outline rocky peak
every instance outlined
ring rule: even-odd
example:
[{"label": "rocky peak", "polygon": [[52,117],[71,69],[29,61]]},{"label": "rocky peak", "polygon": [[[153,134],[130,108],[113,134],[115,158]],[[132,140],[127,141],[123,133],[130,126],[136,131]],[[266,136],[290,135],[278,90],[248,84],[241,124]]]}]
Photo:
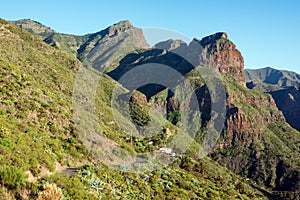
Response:
[{"label": "rocky peak", "polygon": [[31,33],[37,36],[42,39],[44,39],[50,35],[56,32],[50,28],[44,25],[39,22],[33,20],[27,19],[21,19],[16,21],[10,21],[14,24],[22,29],[26,30]]},{"label": "rocky peak", "polygon": [[200,43],[203,47],[209,44],[216,43],[218,40],[223,39],[228,40],[228,36],[227,33],[223,32],[220,32],[216,33],[212,35],[205,37],[202,39],[201,39]]},{"label": "rocky peak", "polygon": [[165,49],[171,51],[187,59],[191,63],[195,66],[199,65],[204,66],[211,67],[223,74],[227,74],[232,76],[240,83],[246,87],[246,82],[244,72],[244,60],[240,52],[236,48],[235,44],[228,39],[228,34],[223,32],[219,32],[212,35],[205,37],[201,40],[193,39],[189,45],[179,40],[169,40],[156,44],[154,48]]},{"label": "rocky peak", "polygon": [[245,86],[246,84],[244,72],[244,60],[240,52],[236,48],[235,44],[228,39],[228,35],[224,32],[220,32],[206,37],[200,40],[194,39],[193,42],[198,42],[203,47],[202,56],[202,61],[204,65],[212,67],[220,72],[219,73],[232,75],[236,80]]},{"label": "rocky peak", "polygon": [[88,35],[88,40],[78,49],[79,58],[92,67],[98,70],[104,70],[102,69],[112,70],[118,62],[122,57],[139,49],[148,49],[149,45],[144,37],[142,29],[134,27],[128,20],[124,20],[126,21],[121,21],[99,32],[92,34]]},{"label": "rocky peak", "polygon": [[127,20],[124,20],[119,22],[115,24],[114,24],[106,29],[107,34],[111,37],[112,36],[114,36],[120,33],[121,32],[123,32],[130,29],[134,28],[134,27],[131,23],[131,22]]}]

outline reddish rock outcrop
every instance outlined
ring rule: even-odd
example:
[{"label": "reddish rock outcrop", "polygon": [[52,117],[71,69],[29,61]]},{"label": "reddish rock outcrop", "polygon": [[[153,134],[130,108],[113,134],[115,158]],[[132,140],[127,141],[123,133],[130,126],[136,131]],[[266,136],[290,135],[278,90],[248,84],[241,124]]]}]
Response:
[{"label": "reddish rock outcrop", "polygon": [[236,49],[236,45],[228,39],[227,33],[220,32],[210,36],[206,37],[201,40],[193,39],[201,44],[200,45],[203,47],[202,56],[202,61],[204,66],[208,66],[212,67],[218,71],[223,74],[229,74],[233,76],[238,82],[245,86],[246,83],[244,73],[244,60],[239,50]]},{"label": "reddish rock outcrop", "polygon": [[[285,120],[281,112],[277,110],[266,113],[260,113],[258,109],[252,109],[257,107],[266,108],[276,108],[275,100],[269,95],[261,95],[256,97],[254,96],[249,97],[245,96],[242,92],[228,92],[227,104],[232,106],[229,106],[227,110],[227,118],[225,124],[226,130],[224,133],[224,138],[233,138],[236,140],[240,140],[250,145],[251,141],[246,140],[252,140],[252,136],[258,138],[263,132],[264,123],[268,123],[273,121],[284,122]],[[246,107],[233,106],[240,102],[244,102]]]}]

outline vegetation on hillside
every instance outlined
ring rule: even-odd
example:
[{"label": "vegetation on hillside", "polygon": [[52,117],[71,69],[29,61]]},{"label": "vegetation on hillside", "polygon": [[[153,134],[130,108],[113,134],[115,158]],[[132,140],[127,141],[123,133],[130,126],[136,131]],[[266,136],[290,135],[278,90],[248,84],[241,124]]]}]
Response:
[{"label": "vegetation on hillside", "polygon": [[[261,107],[247,103],[248,99],[259,99],[263,102],[270,102],[271,97],[245,88],[228,75],[223,77],[228,93],[236,95],[230,106],[233,111],[240,110],[253,124],[245,129],[245,134],[252,135],[245,140],[243,135],[238,138],[222,138],[229,146],[219,146],[210,158],[201,159],[197,157],[200,143],[207,132],[205,115],[198,121],[202,126],[196,136],[196,141],[184,153],[176,155],[172,164],[153,171],[138,173],[126,170],[128,166],[124,164],[117,167],[109,167],[100,162],[86,148],[81,141],[74,119],[72,98],[76,76],[79,71],[84,69],[82,63],[73,54],[78,52],[77,46],[82,42],[82,38],[60,34],[49,37],[50,45],[12,24],[0,19],[0,153],[0,197],[8,199],[153,199],[266,199],[272,195],[268,188],[286,189],[290,183],[294,183],[292,189],[298,189],[299,158],[299,133],[282,121],[271,120],[266,123],[256,120],[280,116],[279,111],[271,105]],[[106,137],[123,150],[135,155],[139,153],[153,152],[165,146],[179,130],[180,113],[176,106],[176,98],[180,98],[181,93],[170,95],[168,90],[158,88],[155,94],[148,95],[138,92],[137,99],[147,99],[143,102],[131,99],[130,114],[136,125],[162,124],[162,128],[146,138],[133,134],[129,131],[140,131],[136,126],[127,126],[130,130],[122,130],[115,121],[111,104],[113,92],[116,88],[126,94],[127,90],[110,77],[105,75],[99,80],[95,98],[95,108],[96,120]],[[98,57],[108,46],[101,49],[92,34],[82,53],[83,61],[88,55]],[[152,114],[150,108],[153,104],[162,105],[167,101],[175,108],[167,113],[167,119],[162,120],[161,114]],[[185,76],[190,80],[193,86],[201,86],[205,89],[203,81],[194,70]],[[124,59],[134,58],[138,59],[140,54],[145,55],[143,62],[151,61],[151,52],[139,50]],[[111,63],[116,68],[122,66],[123,55],[118,54],[117,62]],[[128,29],[128,22],[124,22],[113,28],[112,34],[117,29]],[[116,112],[124,125],[132,124],[129,119],[122,118],[120,113]],[[232,169],[231,160],[238,156],[243,158],[236,160],[236,168]],[[79,170],[69,175],[65,173],[71,166]],[[187,73],[184,63],[176,67]],[[88,129],[91,118],[83,118]],[[263,134],[256,137],[255,131],[262,129]],[[244,160],[249,161],[243,169],[239,170]],[[138,63],[133,61],[124,67],[131,67]],[[92,48],[100,48],[98,52],[91,53]],[[85,69],[89,73],[97,73],[93,70]],[[172,55],[167,54],[166,64]],[[238,173],[238,175],[224,167],[225,166]],[[280,167],[283,174],[276,173]],[[130,38],[126,44],[133,44]],[[244,144],[252,139],[252,143]]]}]

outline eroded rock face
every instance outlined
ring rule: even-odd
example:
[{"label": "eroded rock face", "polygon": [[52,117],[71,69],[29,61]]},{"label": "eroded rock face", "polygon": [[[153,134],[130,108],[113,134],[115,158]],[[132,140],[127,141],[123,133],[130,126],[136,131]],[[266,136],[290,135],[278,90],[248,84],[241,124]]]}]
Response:
[{"label": "eroded rock face", "polygon": [[246,83],[244,73],[244,60],[240,52],[236,49],[236,45],[228,39],[227,33],[220,32],[210,36],[206,37],[199,41],[200,40],[193,39],[201,44],[203,48],[202,56],[203,66],[210,66],[217,70],[222,74],[229,74],[233,76],[237,81],[243,85],[247,84]]},{"label": "eroded rock face", "polygon": [[205,37],[201,40],[195,39],[192,40],[189,45],[179,40],[169,40],[161,42],[154,46],[155,48],[168,50],[177,54],[189,61],[189,62],[195,66],[199,66],[197,65],[213,68],[222,74],[226,74],[231,75],[240,83],[245,86],[246,84],[244,72],[244,60],[241,54],[237,49],[235,44],[229,40],[227,34],[223,32],[219,32],[209,36]]},{"label": "eroded rock face", "polygon": [[[298,187],[294,180],[298,179],[298,171],[289,164],[289,158],[281,155],[285,154],[293,154],[285,149],[289,144],[284,140],[278,138],[284,138],[286,134],[292,134],[285,128],[281,129],[279,124],[286,124],[282,113],[276,109],[276,105],[273,99],[270,95],[246,96],[242,93],[238,92],[228,92],[228,99],[227,115],[221,139],[215,150],[220,153],[213,154],[212,158],[236,173],[243,174],[257,182],[263,183],[266,187],[277,190],[293,190]],[[286,189],[286,185],[290,185],[290,189]],[[278,168],[282,165],[285,167]],[[295,174],[290,178],[291,174]]]},{"label": "eroded rock face", "polygon": [[[264,131],[263,128],[264,124],[274,121],[280,122],[284,122],[285,120],[282,114],[278,110],[277,112],[261,113],[257,110],[253,112],[248,111],[252,113],[247,113],[245,108],[239,108],[239,106],[228,106],[227,111],[227,118],[225,124],[226,131],[224,133],[224,138],[231,138],[234,140],[240,141],[247,147],[252,143],[253,137],[258,138],[262,135]],[[271,96],[250,97],[246,97],[241,93],[234,93],[228,92],[228,105],[235,105],[239,102],[244,102],[250,107],[254,107],[259,106],[263,108],[271,107],[276,108],[276,104]],[[227,141],[233,143],[236,141]]]},{"label": "eroded rock face", "polygon": [[137,91],[133,91],[132,95],[130,99],[130,101],[131,103],[144,105],[148,104],[146,95],[144,95],[144,94]]}]

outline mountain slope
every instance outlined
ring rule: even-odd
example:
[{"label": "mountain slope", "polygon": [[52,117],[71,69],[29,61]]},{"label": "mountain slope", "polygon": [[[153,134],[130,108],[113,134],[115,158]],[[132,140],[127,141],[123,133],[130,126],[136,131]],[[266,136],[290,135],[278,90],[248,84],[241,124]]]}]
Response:
[{"label": "mountain slope", "polygon": [[12,21],[12,23],[13,23],[17,26],[24,30],[25,30],[39,38],[52,46],[67,52],[75,56],[76,58],[77,54],[77,51],[80,47],[87,39],[87,37],[82,36],[78,36],[67,34],[61,34],[42,24],[33,20],[25,19],[20,19],[22,20]]},{"label": "mountain slope", "polygon": [[[4,169],[0,174],[2,186],[8,187],[12,191],[16,191],[15,195],[18,199],[26,199],[33,195],[33,191],[30,187],[38,188],[30,183],[21,179],[25,171],[29,176],[29,180],[34,181],[39,177],[52,173],[64,167],[75,166],[88,161],[91,158],[74,131],[74,125],[72,121],[71,103],[72,86],[76,72],[81,66],[80,62],[67,54],[53,48],[35,37],[7,22],[0,18],[0,62],[1,68],[0,95],[0,117],[1,135],[0,137],[1,165]],[[15,173],[15,166],[19,170],[20,178],[13,178]],[[22,198],[20,196],[23,191],[26,195]],[[14,186],[10,186],[12,182],[16,182]]]},{"label": "mountain slope", "polygon": [[252,89],[258,90],[264,92],[270,93],[274,99],[279,110],[281,110],[287,121],[290,125],[300,131],[300,120],[298,114],[300,111],[300,102],[299,97],[300,93],[299,89],[300,83],[300,75],[296,73],[289,71],[273,69],[269,67],[255,70],[246,70],[245,74],[247,78],[247,86]]},{"label": "mountain slope", "polygon": [[22,19],[20,20],[13,21],[11,22],[22,29],[27,31],[35,35],[43,40],[51,35],[55,33],[55,31],[48,27],[36,21],[28,19]]},{"label": "mountain slope", "polygon": [[144,49],[149,47],[143,35],[142,30],[137,28],[133,27],[129,21],[122,21],[109,27],[104,30],[99,32],[102,37],[98,38],[93,35],[90,36],[88,41],[83,45],[81,47],[78,52],[80,60],[90,66],[101,71],[102,71],[108,67],[114,62],[127,54],[138,49]]},{"label": "mountain slope", "polygon": [[[128,72],[139,66],[149,63],[158,63],[170,66],[184,75],[197,83],[197,85],[205,87],[204,83],[199,78],[199,74],[193,72],[193,67],[171,52],[181,52],[183,48],[186,53],[195,52],[194,43],[200,43],[203,48],[198,57],[201,65],[212,67],[221,73],[227,90],[227,113],[224,131],[217,147],[211,156],[212,158],[233,171],[256,181],[259,185],[263,185],[274,191],[288,191],[292,194],[299,189],[299,169],[300,133],[289,127],[280,111],[276,108],[276,104],[270,95],[248,89],[245,87],[244,66],[243,59],[240,53],[224,33],[218,33],[200,40],[194,39],[189,45],[179,42],[170,40],[156,45],[157,48],[168,48],[166,49],[154,49],[128,55],[121,60],[119,66],[114,70],[108,73],[112,77],[117,80]],[[164,98],[161,102],[155,102],[163,107],[167,104],[167,116],[176,116],[180,111],[176,98],[176,94],[161,96],[162,92],[165,88],[151,85],[151,86],[138,89],[146,96],[148,100]],[[202,126],[197,137],[202,138],[206,133],[206,123],[202,123]],[[202,92],[198,94],[198,99],[202,99],[201,103],[210,101]],[[202,114],[211,112],[205,105],[199,105]],[[203,114],[199,121],[207,121],[207,115]],[[171,120],[175,125],[179,120]]]},{"label": "mountain slope", "polygon": [[121,21],[105,29],[95,33],[80,36],[58,33],[37,22],[29,20],[19,20],[12,22],[40,38],[45,42],[52,46],[72,54],[82,61],[86,66],[96,68],[94,69],[102,70],[106,69],[111,63],[123,56],[138,49],[150,48],[143,35],[142,30],[134,27],[132,25],[128,20]]},{"label": "mountain slope", "polygon": [[270,93],[274,99],[278,108],[281,110],[287,121],[291,126],[298,130],[300,130],[300,119],[299,115],[300,111],[300,92],[299,88],[293,87],[288,87],[284,89],[271,91]]},{"label": "mountain slope", "polygon": [[[102,198],[113,199],[119,198],[136,199],[172,199],[177,198],[186,199],[190,198],[223,199],[264,199],[269,193],[264,190],[259,191],[247,181],[207,158],[203,160],[196,160],[189,157],[176,161],[173,166],[165,167],[159,170],[142,174],[120,171],[103,165],[93,158],[83,145],[74,126],[71,101],[75,78],[78,71],[85,70],[80,62],[71,55],[56,49],[10,23],[0,19],[0,62],[1,68],[0,95],[0,138],[1,164],[0,173],[1,185],[0,196],[13,196],[17,199],[24,199],[35,198],[48,188],[55,188],[51,183],[56,183],[66,199],[98,199]],[[99,117],[99,123],[110,138],[124,148],[129,149],[133,152],[144,151],[151,148],[148,143],[137,140],[133,143],[127,140],[128,134],[119,129],[112,121],[113,119],[110,106],[111,100],[111,94],[116,83],[108,77],[104,76],[99,82],[96,99],[96,111]],[[85,164],[89,164],[79,168],[79,171],[70,177],[61,174],[60,169],[66,167],[77,167]],[[156,148],[164,142],[159,134],[156,144],[152,148]],[[27,180],[24,171],[34,176]],[[51,175],[48,170],[58,172]],[[91,74],[95,71],[86,70]]]}]

